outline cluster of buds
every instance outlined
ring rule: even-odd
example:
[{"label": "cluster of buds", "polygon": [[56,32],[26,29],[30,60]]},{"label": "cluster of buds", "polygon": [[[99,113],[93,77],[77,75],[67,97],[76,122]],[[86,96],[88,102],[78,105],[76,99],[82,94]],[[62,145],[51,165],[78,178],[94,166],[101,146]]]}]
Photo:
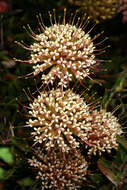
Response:
[{"label": "cluster of buds", "polygon": [[89,108],[84,102],[82,98],[78,95],[74,93],[70,90],[65,91],[65,92],[59,89],[55,90],[52,90],[48,93],[42,93],[37,97],[31,105],[30,103],[30,109],[29,113],[31,118],[30,118],[28,123],[27,124],[35,130],[31,133],[34,137],[34,142],[39,143],[45,142],[46,149],[49,150],[57,146],[63,151],[61,152],[67,152],[72,148],[74,149],[79,147],[79,144],[74,137],[77,137],[84,141],[87,139],[86,135],[83,131],[86,120],[91,120]]},{"label": "cluster of buds", "polygon": [[67,154],[65,153],[62,155],[58,152],[54,150],[49,154],[44,154],[40,148],[39,148],[35,151],[35,155],[32,157],[33,158],[28,160],[29,164],[35,168],[38,172],[37,177],[37,179],[40,179],[42,184],[42,189],[55,189],[62,190],[66,189],[71,190],[75,190],[79,189],[81,185],[86,179],[85,177],[87,169],[87,165],[88,165],[84,158],[79,154],[74,155],[73,153]]},{"label": "cluster of buds", "polygon": [[[96,58],[96,54],[101,54],[105,48],[103,49],[97,48],[93,43],[101,34],[95,35],[92,39],[89,34],[92,29],[86,32],[85,30],[88,22],[88,19],[81,18],[81,24],[78,19],[77,25],[74,25],[74,19],[68,23],[65,22],[66,9],[63,18],[62,24],[56,22],[56,17],[53,25],[52,15],[50,15],[51,26],[49,27],[44,26],[44,24],[39,22],[42,33],[36,35],[29,26],[32,38],[36,41],[32,45],[28,46],[20,42],[16,42],[24,48],[30,51],[30,59],[25,61],[26,60],[18,60],[16,61],[31,63],[33,66],[33,70],[32,74],[35,76],[42,72],[42,76],[41,78],[44,84],[53,84],[56,80],[58,85],[67,88],[70,82],[74,78],[81,82],[86,78],[91,78],[91,74],[98,69],[98,66],[102,60],[101,61]],[[97,46],[101,44],[100,41]]]},{"label": "cluster of buds", "polygon": [[117,137],[119,135],[123,132],[122,131],[120,124],[118,123],[118,119],[114,116],[113,116],[111,112],[106,112],[106,110],[102,109],[100,111],[94,110],[92,113],[92,121],[86,123],[86,128],[85,128],[87,132],[87,140],[89,144],[93,144],[92,145],[91,147],[88,147],[88,145],[85,146],[89,148],[88,153],[88,154],[92,154],[96,155],[97,151],[101,156],[101,153],[106,151],[106,152],[110,153],[112,148],[116,149],[118,148]]},{"label": "cluster of buds", "polygon": [[60,80],[58,84],[58,85],[66,87],[67,85],[67,81],[71,81],[73,75],[79,80],[83,80],[84,78],[89,76],[90,72],[90,68],[94,68],[96,64],[94,53],[95,48],[93,44],[92,40],[89,35],[82,30],[82,28],[78,28],[75,26],[68,24],[62,25],[64,24],[58,25],[54,24],[54,25],[48,28],[46,26],[44,33],[36,36],[36,37],[38,41],[37,42],[30,46],[31,50],[31,58],[30,62],[34,64],[37,63],[35,64],[37,65],[33,66],[34,71],[34,75],[36,75],[42,72],[48,68],[50,68],[50,72],[45,76],[45,74],[42,75],[42,80],[46,81],[45,82],[45,83],[49,83],[50,81],[52,84],[56,77]]},{"label": "cluster of buds", "polygon": [[111,19],[118,13],[119,7],[119,0],[100,0],[102,1],[98,0],[67,0],[70,2],[74,4],[79,6],[82,9],[91,17],[92,17],[92,19],[97,21],[98,23],[100,20],[104,20]]},{"label": "cluster of buds", "polygon": [[30,109],[29,113],[31,118],[29,120],[27,124],[33,128],[34,132],[32,134],[36,143],[40,143],[44,142],[46,149],[50,151],[52,148],[59,147],[62,152],[67,152],[71,149],[79,148],[79,142],[85,143],[85,147],[89,148],[88,154],[96,154],[97,151],[100,155],[104,150],[109,152],[113,148],[117,148],[118,145],[116,137],[122,132],[121,128],[116,117],[112,115],[112,113],[102,110],[98,111],[93,109],[92,107],[87,105],[81,97],[70,90],[64,91],[58,89],[56,90],[52,90],[48,93],[42,93],[37,97],[31,105],[30,103]]},{"label": "cluster of buds", "polygon": [[[33,132],[31,133],[34,139],[35,143],[39,143],[39,145],[36,149],[35,154],[32,158],[28,160],[29,164],[34,167],[37,171],[37,179],[41,180],[42,185],[42,189],[56,189],[60,190],[69,189],[67,190],[79,189],[85,180],[85,176],[87,173],[87,163],[84,159],[79,153],[79,145],[82,144],[88,155],[97,154],[101,155],[104,151],[110,153],[112,148],[118,149],[117,136],[121,134],[122,130],[117,118],[110,112],[106,112],[106,110],[102,109],[99,111],[93,108],[92,105],[87,105],[81,97],[70,90],[62,91],[62,89],[56,89],[49,92],[43,92],[30,104],[29,109],[29,113],[30,117],[31,117],[27,123],[32,129]],[[46,148],[47,154],[42,152],[44,145]]]}]

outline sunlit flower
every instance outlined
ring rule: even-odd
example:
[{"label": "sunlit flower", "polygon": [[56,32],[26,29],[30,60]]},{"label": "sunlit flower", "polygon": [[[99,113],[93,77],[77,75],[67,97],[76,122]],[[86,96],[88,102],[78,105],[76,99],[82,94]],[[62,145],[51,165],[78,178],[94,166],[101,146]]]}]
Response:
[{"label": "sunlit flower", "polygon": [[77,5],[85,12],[91,17],[98,22],[98,21],[103,20],[111,19],[118,13],[119,5],[119,0],[67,0],[70,2],[76,5]]},{"label": "sunlit flower", "polygon": [[[42,81],[46,84],[51,83],[52,85],[54,81],[57,81],[59,86],[67,87],[67,86],[74,76],[77,80],[81,81],[88,76],[90,79],[90,74],[97,69],[99,62],[95,57],[97,51],[101,52],[101,50],[96,48],[93,42],[100,34],[99,34],[92,38],[90,36],[90,31],[85,31],[86,29],[87,21],[82,19],[81,23],[78,22],[75,26],[74,23],[74,19],[68,23],[65,23],[65,14],[62,24],[56,22],[55,17],[54,25],[50,15],[51,22],[51,26],[47,27],[42,23],[40,24],[41,26],[42,33],[36,34],[30,29],[32,37],[34,38],[35,42],[31,45],[29,47],[17,42],[19,44],[26,49],[30,51],[30,60],[21,62],[30,62],[33,66],[33,75],[35,76],[42,72],[42,78],[41,76]],[[20,59],[16,61],[21,61]]]},{"label": "sunlit flower", "polygon": [[29,164],[35,168],[37,172],[37,179],[40,179],[41,181],[42,186],[41,189],[49,189],[66,190],[64,189],[71,190],[75,190],[79,189],[82,184],[85,180],[86,179],[85,177],[87,169],[87,163],[83,157],[81,155],[77,154],[76,155],[70,154],[64,154],[64,156],[63,156],[58,153],[53,151],[53,152],[48,155],[49,154],[46,154],[42,153],[41,149],[37,148],[39,149],[37,150],[35,156],[28,160]]}]

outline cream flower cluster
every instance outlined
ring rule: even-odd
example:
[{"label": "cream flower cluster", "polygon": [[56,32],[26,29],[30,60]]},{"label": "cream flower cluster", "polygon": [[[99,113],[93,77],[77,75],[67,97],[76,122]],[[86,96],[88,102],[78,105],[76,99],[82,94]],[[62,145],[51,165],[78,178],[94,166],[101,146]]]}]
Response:
[{"label": "cream flower cluster", "polygon": [[87,141],[93,145],[89,148],[88,145],[86,145],[89,149],[88,154],[95,154],[98,152],[101,156],[101,153],[106,151],[110,153],[112,148],[117,149],[118,145],[117,140],[117,135],[119,135],[123,132],[122,131],[120,124],[118,123],[118,119],[114,116],[113,116],[111,112],[106,112],[106,110],[101,109],[98,113],[97,109],[92,112],[92,122],[88,122],[85,129],[87,132]]},{"label": "cream flower cluster", "polygon": [[37,99],[30,105],[31,109],[29,113],[32,118],[28,120],[28,125],[32,127],[34,131],[32,134],[34,138],[35,144],[38,143],[46,145],[46,149],[50,151],[50,149],[55,147],[59,147],[62,152],[67,152],[71,150],[71,149],[75,149],[79,148],[80,142],[84,143],[86,148],[88,148],[88,154],[93,154],[100,153],[106,151],[110,152],[111,148],[117,148],[118,144],[116,139],[117,135],[121,134],[122,132],[121,128],[116,118],[111,113],[104,110],[99,110],[101,111],[94,110],[84,102],[83,98],[78,95],[74,93],[70,90],[64,91],[59,89],[55,90],[51,90],[50,93],[43,93],[39,95]]},{"label": "cream flower cluster", "polygon": [[45,28],[44,32],[42,34],[36,35],[37,42],[30,46],[31,50],[31,58],[30,62],[36,65],[34,66],[33,67],[34,71],[34,75],[37,75],[42,72],[48,69],[50,69],[49,70],[48,74],[43,74],[42,76],[42,80],[46,83],[53,83],[53,82],[57,77],[59,80],[58,85],[66,87],[67,85],[67,81],[71,81],[73,74],[78,80],[82,80],[86,77],[90,75],[90,69],[95,67],[96,63],[94,54],[94,50],[95,48],[89,34],[85,33],[82,29],[72,25],[68,24],[62,25],[64,24],[55,24],[53,25]]},{"label": "cream flower cluster", "polygon": [[25,61],[26,60],[18,60],[16,61],[31,63],[33,66],[33,75],[35,76],[41,73],[41,78],[44,84],[50,84],[48,83],[54,84],[55,80],[57,82],[58,86],[67,87],[70,81],[74,78],[81,82],[87,77],[90,78],[91,73],[96,70],[100,63],[97,58],[96,60],[95,53],[97,51],[101,52],[103,50],[96,49],[96,48],[93,42],[100,34],[96,35],[92,38],[90,36],[90,29],[88,32],[84,31],[89,20],[87,19],[83,21],[82,19],[80,24],[78,20],[76,25],[74,25],[74,19],[69,23],[65,23],[65,14],[62,24],[55,22],[54,25],[52,20],[51,22],[51,26],[45,27],[42,22],[40,27],[43,33],[36,34],[32,31],[30,27],[29,28],[31,33],[30,36],[34,39],[34,43],[29,46],[19,42],[16,42],[20,45],[25,49],[30,50],[30,59]]},{"label": "cream flower cluster", "polygon": [[98,21],[103,20],[111,19],[118,13],[119,7],[119,0],[67,0],[70,2],[81,7],[81,9],[85,11],[85,12],[89,14],[88,15],[98,22]]},{"label": "cream flower cluster", "polygon": [[32,127],[34,131],[32,134],[34,136],[34,140],[36,143],[40,143],[45,142],[46,149],[49,150],[53,147],[59,146],[59,147],[63,152],[67,152],[72,148],[74,149],[79,147],[79,142],[75,140],[77,139],[74,137],[77,137],[83,141],[85,142],[87,138],[86,133],[82,132],[85,126],[86,121],[88,121],[92,119],[90,116],[89,112],[89,108],[84,102],[82,98],[78,95],[74,93],[70,90],[68,90],[64,92],[62,90],[58,89],[56,90],[51,90],[50,93],[43,93],[39,95],[37,99],[34,100],[33,104],[29,104],[31,109],[28,114],[33,118],[29,119],[28,125]]},{"label": "cream flower cluster", "polygon": [[38,170],[37,179],[40,179],[42,183],[42,185],[41,189],[51,189],[64,190],[66,189],[71,190],[75,190],[79,189],[81,185],[86,178],[85,177],[87,169],[87,163],[83,157],[81,155],[77,154],[76,155],[70,154],[64,154],[64,157],[63,157],[58,153],[54,151],[48,155],[49,154],[46,154],[42,153],[42,150],[38,148],[36,151],[36,152],[35,156],[28,160],[29,164]]}]

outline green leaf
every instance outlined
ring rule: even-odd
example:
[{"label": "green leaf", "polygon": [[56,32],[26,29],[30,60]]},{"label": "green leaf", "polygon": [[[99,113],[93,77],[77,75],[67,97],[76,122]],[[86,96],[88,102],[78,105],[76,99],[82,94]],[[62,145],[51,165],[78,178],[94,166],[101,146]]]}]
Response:
[{"label": "green leaf", "polygon": [[110,166],[108,166],[106,162],[103,160],[99,160],[98,163],[98,167],[103,174],[116,186],[118,185],[117,182],[117,177],[110,168]]},{"label": "green leaf", "polygon": [[15,172],[16,168],[12,168],[14,169],[9,169],[11,170],[6,171],[4,179],[6,180],[13,176],[14,172]]},{"label": "green leaf", "polygon": [[114,96],[116,92],[118,92],[122,91],[125,81],[125,80],[127,77],[127,71],[122,72],[121,74],[116,81],[113,87],[109,92],[108,89],[104,95],[103,100],[103,104],[105,107],[106,108],[109,103],[110,103]]},{"label": "green leaf", "polygon": [[28,178],[24,178],[17,182],[19,183],[19,184],[24,186],[28,186],[32,185],[33,182],[31,178],[27,177]]},{"label": "green leaf", "polygon": [[9,164],[12,164],[13,162],[13,157],[9,149],[10,148],[3,147],[1,148],[0,149],[0,158],[5,162]]},{"label": "green leaf", "polygon": [[127,142],[124,137],[118,136],[117,138],[119,143],[121,144],[123,148],[127,151]]},{"label": "green leaf", "polygon": [[127,78],[127,71],[126,71],[122,72],[123,73],[119,76],[121,77],[118,77],[118,78],[113,88],[114,88],[115,91],[121,91],[123,87],[125,79]]},{"label": "green leaf", "polygon": [[0,167],[0,179],[3,179],[4,178],[4,174],[5,170],[4,169]]}]

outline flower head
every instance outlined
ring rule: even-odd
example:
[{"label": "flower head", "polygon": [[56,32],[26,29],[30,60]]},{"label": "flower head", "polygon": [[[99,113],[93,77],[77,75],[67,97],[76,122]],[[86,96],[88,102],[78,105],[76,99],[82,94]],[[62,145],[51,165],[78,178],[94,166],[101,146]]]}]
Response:
[{"label": "flower head", "polygon": [[46,142],[44,143],[48,151],[49,150],[57,146],[64,152],[65,152],[69,151],[72,147],[74,149],[79,147],[79,143],[76,138],[81,139],[84,143],[87,138],[86,134],[83,130],[87,119],[88,122],[91,118],[89,111],[89,108],[80,96],[74,93],[70,90],[64,91],[64,92],[59,89],[55,90],[51,90],[50,92],[40,94],[37,99],[36,98],[32,104],[30,104],[31,109],[29,113],[32,118],[28,120],[28,125],[32,127],[34,131],[32,134],[34,138],[35,143],[39,143]]},{"label": "flower head", "polygon": [[111,19],[117,14],[119,6],[119,0],[69,0],[69,2],[70,2],[81,7],[81,9],[85,11],[88,15],[98,22],[98,21],[103,20]]},{"label": "flower head", "polygon": [[89,148],[88,154],[96,154],[97,152],[100,154],[106,151],[110,153],[112,148],[117,149],[118,145],[117,140],[117,135],[119,135],[123,132],[122,131],[120,124],[118,123],[118,119],[114,116],[113,116],[111,112],[106,112],[106,110],[102,109],[100,111],[94,110],[92,113],[92,120],[86,124],[86,129],[85,127],[87,134],[87,141],[92,145],[91,147],[87,145],[85,146]]},{"label": "flower head", "polygon": [[96,154],[97,151],[100,154],[105,151],[110,152],[112,148],[117,148],[118,144],[117,143],[117,135],[122,133],[121,127],[116,117],[112,115],[113,114],[102,109],[100,111],[94,110],[92,106],[88,106],[80,96],[74,93],[70,90],[64,91],[58,89],[56,90],[52,90],[49,92],[40,94],[34,101],[30,106],[31,110],[30,109],[29,113],[32,118],[28,120],[28,125],[32,127],[34,131],[31,133],[34,138],[35,144],[38,143],[46,145],[46,149],[50,151],[52,148],[57,147],[63,152],[67,152],[71,150],[71,149],[75,150],[79,147],[80,143],[84,143],[86,148],[88,148],[88,154]]},{"label": "flower head", "polygon": [[49,83],[53,84],[54,81],[57,81],[59,86],[67,87],[68,83],[72,80],[73,76],[78,80],[81,81],[86,77],[90,77],[91,71],[95,71],[98,66],[99,62],[95,57],[95,53],[96,49],[93,42],[99,35],[97,35],[92,39],[89,34],[89,32],[85,32],[84,30],[86,27],[87,22],[81,22],[81,24],[74,25],[72,20],[72,23],[65,23],[65,15],[62,24],[56,22],[53,24],[51,19],[51,26],[47,27],[41,24],[42,33],[38,34],[38,35],[34,33],[30,28],[30,30],[35,41],[30,47],[25,47],[25,45],[18,43],[19,44],[26,49],[30,50],[30,60],[22,62],[30,62],[33,66],[33,75],[35,76],[42,72],[42,81],[47,84]]},{"label": "flower head", "polygon": [[64,154],[64,157],[59,155],[58,153],[53,151],[53,152],[48,155],[49,154],[43,154],[39,148],[38,148],[36,152],[36,155],[32,157],[33,158],[28,160],[28,161],[30,165],[34,167],[37,171],[37,179],[40,179],[42,183],[42,189],[52,189],[65,190],[63,189],[72,190],[76,190],[80,188],[80,187],[84,180],[85,182],[85,177],[87,169],[87,163],[84,158],[80,155],[79,154],[75,155],[71,154]]}]

